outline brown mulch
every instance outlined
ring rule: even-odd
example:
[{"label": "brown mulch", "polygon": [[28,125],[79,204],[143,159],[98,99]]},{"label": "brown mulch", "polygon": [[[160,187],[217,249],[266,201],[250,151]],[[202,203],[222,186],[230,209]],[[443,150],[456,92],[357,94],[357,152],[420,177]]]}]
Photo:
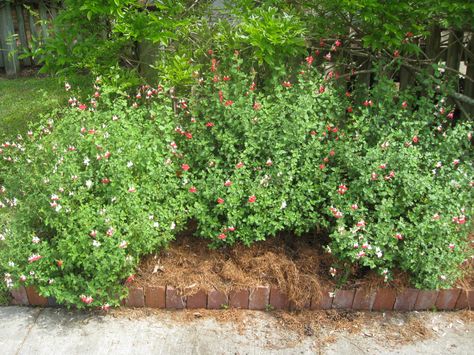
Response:
[{"label": "brown mulch", "polygon": [[[232,290],[244,289],[265,284],[277,287],[288,295],[289,299],[296,308],[301,307],[309,302],[311,295],[316,296],[321,295],[321,290],[337,288],[337,278],[332,278],[329,274],[329,269],[334,263],[334,258],[323,250],[320,240],[324,238],[318,235],[309,235],[298,237],[291,235],[281,235],[261,242],[256,243],[249,247],[239,244],[218,249],[209,249],[208,241],[197,237],[182,236],[172,243],[169,248],[147,257],[142,260],[134,282],[134,286],[157,286],[170,285],[174,287],[182,294],[188,296],[197,292],[201,289],[208,291],[214,289],[220,290],[227,293]],[[350,278],[343,284],[344,288],[366,287],[374,289],[387,286],[382,277],[372,272],[353,269]],[[410,285],[407,274],[399,272],[390,286],[401,289]]]},{"label": "brown mulch", "polygon": [[321,278],[321,274],[327,271],[332,261],[330,255],[322,253],[316,246],[312,245],[311,238],[295,238],[291,243],[285,242],[284,238],[273,238],[263,242],[256,243],[250,247],[241,245],[213,250],[208,248],[208,242],[202,239],[194,237],[181,237],[171,244],[170,248],[154,255],[149,256],[143,260],[139,268],[139,272],[135,280],[135,285],[171,285],[184,295],[192,295],[201,289],[206,290],[218,289],[227,293],[233,289],[242,289],[264,284],[278,287],[286,292],[290,300],[297,306],[301,306],[308,302],[310,296],[318,294],[322,285],[333,286],[333,281],[328,278]]}]

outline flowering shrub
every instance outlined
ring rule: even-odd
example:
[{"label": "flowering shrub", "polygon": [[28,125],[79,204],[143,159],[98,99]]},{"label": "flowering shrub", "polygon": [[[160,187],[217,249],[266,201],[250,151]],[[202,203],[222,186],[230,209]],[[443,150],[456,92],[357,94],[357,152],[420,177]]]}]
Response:
[{"label": "flowering shrub", "polygon": [[[353,114],[346,127],[347,134],[342,154],[336,156],[337,164],[343,172],[339,189],[335,185],[331,191],[332,208],[337,209],[341,214],[331,235],[330,251],[339,258],[374,269],[389,279],[394,268],[402,269],[410,273],[414,285],[421,288],[450,287],[461,275],[460,264],[464,263],[472,252],[468,236],[468,216],[472,216],[473,158],[470,148],[472,143],[472,123],[462,122],[453,123],[453,118],[441,94],[436,98],[439,103],[436,107],[428,99],[396,100],[397,93],[390,82],[381,82],[371,94],[383,93],[364,105],[361,111]],[[430,91],[429,96],[436,94]]]},{"label": "flowering shrub", "polygon": [[43,295],[55,297],[60,303],[97,306],[117,304],[119,296],[123,295],[121,282],[131,278],[140,256],[166,244],[182,226],[187,217],[184,212],[183,198],[176,177],[176,169],[168,158],[171,135],[174,126],[171,105],[156,97],[161,94],[155,89],[147,101],[155,101],[138,108],[132,108],[125,99],[115,99],[112,105],[106,95],[102,96],[99,87],[91,104],[98,109],[71,99],[72,107],[64,112],[60,118],[49,119],[15,142],[4,143],[1,151],[3,164],[7,170],[2,179],[0,206],[10,210],[10,223],[2,231],[3,266],[7,285],[22,283],[37,286]]},{"label": "flowering shrub", "polygon": [[282,230],[292,230],[298,234],[316,227],[327,227],[328,223],[322,214],[323,206],[327,205],[328,189],[338,182],[337,167],[333,166],[334,153],[339,151],[338,123],[345,117],[345,109],[330,83],[325,83],[322,76],[309,66],[296,77],[275,78],[273,90],[264,92],[256,85],[252,76],[239,70],[243,62],[236,53],[231,62],[222,69],[216,58],[212,59],[210,68],[198,82],[189,100],[178,103],[179,115],[175,141],[190,169],[183,172],[184,188],[189,192],[190,213],[198,222],[198,234],[214,241],[214,245],[239,241],[247,245],[273,235]]}]

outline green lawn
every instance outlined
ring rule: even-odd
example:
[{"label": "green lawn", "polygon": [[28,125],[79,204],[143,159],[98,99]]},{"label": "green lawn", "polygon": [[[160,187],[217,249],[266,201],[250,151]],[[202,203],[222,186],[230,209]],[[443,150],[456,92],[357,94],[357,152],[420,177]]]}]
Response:
[{"label": "green lawn", "polygon": [[[66,92],[64,88],[64,81],[55,78],[47,77],[27,77],[29,78],[9,79],[0,78],[0,141],[8,137],[12,137],[19,133],[25,134],[29,122],[39,119],[40,115],[50,112],[54,109],[66,105],[71,93]],[[90,93],[92,89],[92,80],[88,77],[78,77],[70,81],[75,96],[80,88],[90,88]]]}]

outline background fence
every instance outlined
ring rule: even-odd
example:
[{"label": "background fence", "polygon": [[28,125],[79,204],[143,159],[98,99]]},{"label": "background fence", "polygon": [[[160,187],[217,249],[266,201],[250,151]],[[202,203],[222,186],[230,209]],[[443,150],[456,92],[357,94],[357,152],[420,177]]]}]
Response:
[{"label": "background fence", "polygon": [[1,1],[0,6],[0,72],[4,72],[8,76],[16,76],[22,69],[34,66],[39,63],[29,57],[19,59],[22,54],[40,45],[44,39],[48,37],[50,28],[48,23],[56,16],[57,10],[55,3],[41,0],[39,1]]}]

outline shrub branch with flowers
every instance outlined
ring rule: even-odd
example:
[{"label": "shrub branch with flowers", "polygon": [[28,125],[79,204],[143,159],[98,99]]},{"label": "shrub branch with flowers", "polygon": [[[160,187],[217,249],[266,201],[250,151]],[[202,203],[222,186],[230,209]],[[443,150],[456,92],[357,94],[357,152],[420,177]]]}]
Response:
[{"label": "shrub branch with flowers", "polygon": [[86,104],[71,98],[70,105],[58,118],[51,117],[22,138],[4,143],[1,149],[3,174],[0,205],[9,211],[9,221],[3,229],[1,265],[7,286],[23,284],[37,286],[43,295],[55,297],[60,303],[103,308],[117,304],[124,291],[123,284],[131,279],[140,256],[166,246],[191,218],[197,222],[196,236],[208,238],[212,247],[238,243],[249,245],[283,231],[291,231],[298,235],[315,228],[327,230],[330,240],[327,248],[340,262],[329,270],[335,277],[343,267],[353,266],[373,269],[389,280],[394,269],[407,271],[416,287],[435,288],[450,287],[461,275],[461,266],[473,251],[467,234],[472,214],[472,122],[454,122],[441,91],[429,90],[427,97],[418,99],[407,92],[399,93],[391,81],[381,78],[370,92],[346,93],[345,87],[331,75],[324,75],[315,68],[310,57],[296,70],[274,75],[262,90],[254,76],[242,70],[245,65],[237,52],[229,58],[213,56],[206,69],[195,75],[195,83],[189,91],[176,97],[173,90],[145,87],[127,98],[97,83],[94,98]]}]

